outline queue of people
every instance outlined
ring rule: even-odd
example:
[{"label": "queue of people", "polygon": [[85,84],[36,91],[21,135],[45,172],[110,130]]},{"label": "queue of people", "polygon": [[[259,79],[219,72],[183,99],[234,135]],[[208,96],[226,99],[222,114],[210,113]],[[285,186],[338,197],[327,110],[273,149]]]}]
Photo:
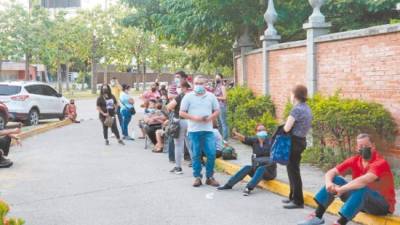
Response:
[{"label": "queue of people", "polygon": [[[243,191],[243,195],[248,196],[261,180],[271,180],[277,177],[277,164],[271,160],[271,154],[274,138],[268,130],[262,125],[257,125],[255,129],[256,133],[255,137],[245,136],[233,129],[232,137],[252,147],[252,163],[243,167],[224,184],[220,185],[214,177],[214,170],[217,148],[227,141],[230,135],[226,120],[227,104],[227,94],[222,75],[217,74],[215,80],[215,86],[210,88],[207,79],[197,75],[191,84],[185,72],[181,71],[175,74],[174,82],[167,87],[156,83],[141,96],[145,115],[139,124],[143,134],[143,138],[147,137],[154,145],[153,152],[159,153],[168,151],[171,160],[175,164],[170,172],[177,174],[183,174],[182,162],[186,149],[189,154],[194,178],[193,187],[200,187],[203,183],[202,167],[205,166],[205,184],[216,187],[219,191],[231,189],[246,176],[250,174],[252,178]],[[360,134],[357,138],[357,154],[341,163],[326,173],[325,178],[325,186],[316,194],[314,199],[318,206],[314,213],[298,225],[311,225],[324,224],[323,215],[336,196],[345,202],[339,213],[340,217],[333,225],[345,225],[355,217],[357,213],[361,211],[376,215],[386,215],[394,212],[395,203],[394,180],[389,164],[378,153],[371,136],[367,134]],[[301,176],[300,165],[302,154],[307,145],[306,136],[311,128],[312,114],[311,110],[307,103],[307,87],[298,84],[291,92],[291,99],[293,107],[285,123],[281,128],[283,133],[291,135],[291,151],[288,163],[286,167],[289,179],[290,193],[287,199],[283,200],[283,208],[290,210],[304,208],[303,189],[303,184]],[[110,126],[119,143],[123,144],[114,121],[113,125],[107,126],[104,123],[107,117],[113,117],[120,110],[123,136],[125,140],[134,140],[127,134],[127,128],[133,114],[134,103],[133,98],[129,96],[129,86],[122,85],[122,93],[118,101],[113,95],[108,85],[103,85],[100,97],[97,102],[98,109],[103,126],[103,133],[107,144],[109,144],[107,132]],[[353,179],[349,181],[342,177],[350,171]],[[203,156],[207,158],[203,163]]]}]

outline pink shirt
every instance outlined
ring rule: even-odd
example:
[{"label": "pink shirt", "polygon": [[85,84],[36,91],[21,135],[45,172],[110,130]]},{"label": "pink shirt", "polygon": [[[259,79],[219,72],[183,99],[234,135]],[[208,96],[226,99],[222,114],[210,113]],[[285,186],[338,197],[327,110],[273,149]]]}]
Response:
[{"label": "pink shirt", "polygon": [[153,93],[150,89],[149,91],[147,91],[143,94],[143,98],[146,100],[156,100],[160,98],[161,97],[159,92],[158,91],[154,92]]}]

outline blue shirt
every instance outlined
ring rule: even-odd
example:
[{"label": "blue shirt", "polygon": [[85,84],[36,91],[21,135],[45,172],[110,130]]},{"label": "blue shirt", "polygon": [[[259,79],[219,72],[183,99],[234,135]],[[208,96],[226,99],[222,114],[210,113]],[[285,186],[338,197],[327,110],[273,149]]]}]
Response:
[{"label": "blue shirt", "polygon": [[133,104],[129,103],[129,99],[133,98],[132,97],[124,92],[122,94],[121,92],[120,99],[120,105],[121,109],[128,109],[128,110],[134,107]]},{"label": "blue shirt", "polygon": [[[185,95],[181,102],[180,111],[184,111],[191,115],[196,116],[204,117],[209,116],[215,111],[219,111],[219,104],[214,94],[207,92],[203,95],[199,96],[192,92]],[[213,131],[213,126],[212,121],[208,122],[196,122],[188,119],[188,132],[211,131]]]}]

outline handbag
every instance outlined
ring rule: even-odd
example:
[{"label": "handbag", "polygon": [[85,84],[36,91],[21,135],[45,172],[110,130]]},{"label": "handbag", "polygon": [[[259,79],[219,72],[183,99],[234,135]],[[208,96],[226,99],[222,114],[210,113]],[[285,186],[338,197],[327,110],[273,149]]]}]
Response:
[{"label": "handbag", "polygon": [[120,102],[128,109],[130,110],[128,111],[132,114],[130,115],[135,115],[136,113],[136,111],[134,106],[131,108],[127,107],[124,103]]},{"label": "handbag", "polygon": [[107,127],[112,127],[112,126],[114,122],[114,117],[108,116],[106,116],[104,121],[103,124]]},{"label": "handbag", "polygon": [[174,113],[171,113],[169,117],[169,122],[165,130],[166,134],[167,135],[172,137],[176,139],[179,138],[180,124],[180,119],[178,119],[174,117]]},{"label": "handbag", "polygon": [[271,148],[271,158],[273,162],[276,162],[283,165],[287,165],[289,162],[289,160],[291,152],[292,141],[291,140],[291,135],[287,134],[278,134],[275,139]]},{"label": "handbag", "polygon": [[255,157],[253,154],[252,161],[252,165],[253,173],[256,171],[258,167],[262,166],[266,166],[266,170],[264,174],[263,175],[263,179],[266,180],[271,180],[276,178],[277,174],[277,167],[276,163],[272,161],[270,157],[264,156],[266,157]]}]

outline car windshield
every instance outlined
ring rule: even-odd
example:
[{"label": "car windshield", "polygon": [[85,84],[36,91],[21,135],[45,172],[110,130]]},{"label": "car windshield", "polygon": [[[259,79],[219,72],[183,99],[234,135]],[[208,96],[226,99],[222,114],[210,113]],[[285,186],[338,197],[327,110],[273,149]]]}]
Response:
[{"label": "car windshield", "polygon": [[8,96],[18,94],[21,90],[21,86],[16,86],[0,84],[0,96]]}]

